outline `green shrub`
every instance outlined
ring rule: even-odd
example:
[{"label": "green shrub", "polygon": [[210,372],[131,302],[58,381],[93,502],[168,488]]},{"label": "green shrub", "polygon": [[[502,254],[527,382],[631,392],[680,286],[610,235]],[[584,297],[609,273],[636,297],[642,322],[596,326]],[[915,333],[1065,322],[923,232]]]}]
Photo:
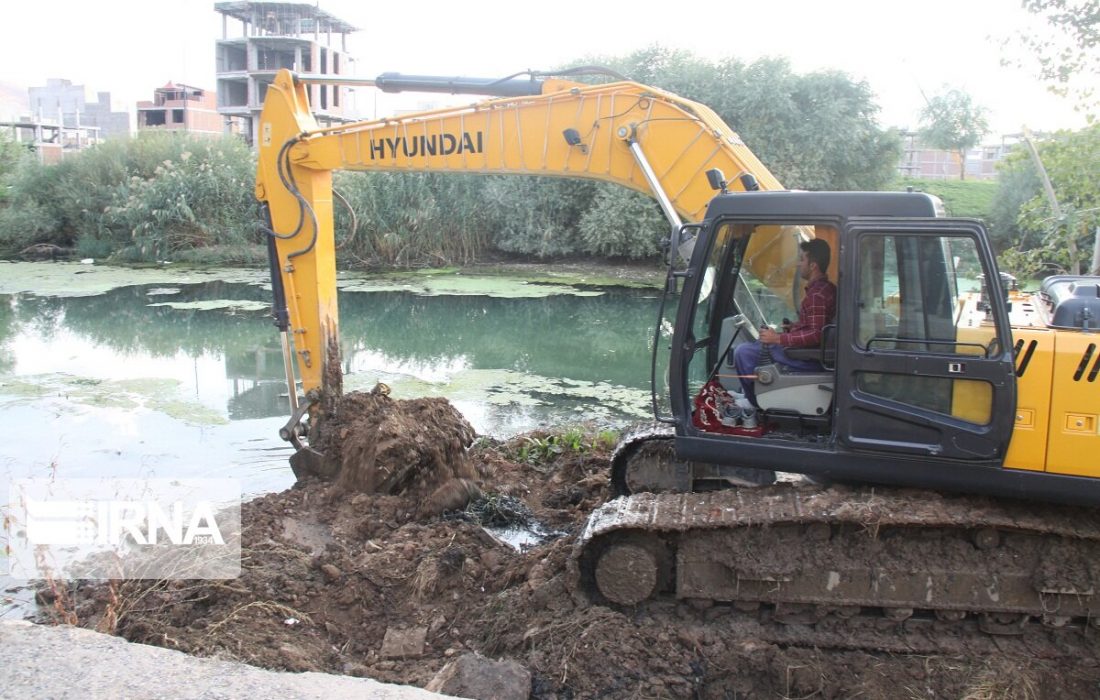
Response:
[{"label": "green shrub", "polygon": [[9,207],[0,213],[0,254],[12,255],[32,243],[46,242],[73,248],[80,256],[139,262],[175,256],[184,251],[221,246],[236,248],[261,243],[253,194],[254,160],[249,148],[236,138],[209,139],[182,134],[144,133],[132,139],[108,141],[49,166],[25,161],[10,177]]},{"label": "green shrub", "polygon": [[354,213],[355,231],[351,230],[354,218],[338,203],[335,208],[335,225],[340,257],[346,262],[370,266],[378,265],[408,267],[437,266],[453,263],[469,264],[476,261],[488,245],[488,226],[480,192],[485,180],[485,176],[466,174],[400,173],[355,173],[341,172],[334,179],[334,189],[347,201]]},{"label": "green shrub", "polygon": [[63,240],[59,241],[54,234],[57,224],[54,210],[31,201],[27,206],[0,208],[0,257],[10,258],[15,257],[27,247],[36,243],[64,244]]},{"label": "green shrub", "polygon": [[601,184],[597,186],[597,195],[582,216],[579,224],[580,240],[579,247],[581,251],[594,255],[607,257],[652,258],[660,252],[659,242],[668,236],[670,226],[659,206],[651,197],[613,185]]},{"label": "green shrub", "polygon": [[27,163],[31,161],[33,157],[30,150],[22,144],[15,141],[5,132],[0,132],[0,206],[6,204],[11,194],[11,182],[17,172]]},{"label": "green shrub", "polygon": [[253,196],[251,159],[245,146],[233,138],[216,141],[193,141],[173,159],[165,159],[154,168],[150,177],[130,176],[126,200],[105,210],[107,224],[111,229],[120,228],[130,231],[134,244],[144,259],[171,259],[187,251],[260,242],[256,203]]},{"label": "green shrub", "polygon": [[558,432],[535,431],[524,436],[520,436],[509,443],[511,453],[516,461],[536,465],[541,465],[553,460],[560,455],[589,453],[593,452],[603,454],[610,452],[618,443],[620,435],[617,431],[604,428],[594,428],[589,425],[565,426]]},{"label": "green shrub", "polygon": [[111,240],[90,235],[82,235],[77,238],[74,248],[76,256],[80,258],[91,258],[97,260],[101,260],[109,258],[117,249],[117,243]]}]

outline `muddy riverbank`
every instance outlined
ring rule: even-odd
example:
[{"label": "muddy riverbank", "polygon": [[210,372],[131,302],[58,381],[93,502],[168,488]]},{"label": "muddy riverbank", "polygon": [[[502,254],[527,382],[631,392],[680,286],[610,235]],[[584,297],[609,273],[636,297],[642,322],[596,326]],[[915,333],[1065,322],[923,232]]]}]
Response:
[{"label": "muddy riverbank", "polygon": [[[938,630],[920,620],[878,624],[873,633],[846,634],[844,626],[781,625],[728,606],[694,606],[672,600],[652,602],[629,610],[590,605],[566,584],[565,565],[573,542],[589,513],[608,497],[608,445],[592,438],[563,440],[536,433],[505,442],[480,441],[467,454],[472,474],[493,507],[439,514],[425,507],[433,483],[412,484],[397,494],[370,494],[313,481],[258,498],[243,506],[244,570],[239,580],[203,582],[132,582],[103,586],[74,586],[51,609],[72,613],[81,625],[111,631],[131,640],[206,656],[241,660],[264,668],[364,676],[385,682],[426,686],[447,662],[469,653],[514,661],[530,672],[532,698],[730,698],[734,697],[1093,698],[1100,679],[1100,655],[1095,630],[1041,630],[1017,637],[991,637],[966,628]],[[511,519],[531,517],[556,536],[519,551],[481,523],[487,512]]]}]

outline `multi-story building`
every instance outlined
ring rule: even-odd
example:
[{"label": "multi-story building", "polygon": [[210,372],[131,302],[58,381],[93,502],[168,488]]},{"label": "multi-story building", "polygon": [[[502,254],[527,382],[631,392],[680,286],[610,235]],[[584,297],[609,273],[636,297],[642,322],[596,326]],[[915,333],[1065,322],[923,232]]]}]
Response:
[{"label": "multi-story building", "polygon": [[50,164],[59,162],[65,157],[112,137],[128,137],[130,133],[130,117],[127,112],[112,112],[110,93],[98,92],[96,102],[88,102],[84,85],[75,85],[66,79],[48,79],[46,85],[28,88],[29,103],[20,109],[20,114],[0,122],[0,127],[10,134],[13,139],[34,151],[40,162]]},{"label": "multi-story building", "polygon": [[[254,144],[257,138],[258,119],[268,87],[280,69],[289,69],[299,73],[333,75],[351,75],[353,61],[346,48],[347,35],[358,29],[311,4],[299,3],[239,1],[215,3],[215,10],[223,16],[223,38],[216,42],[217,109],[224,119],[225,131],[239,134]],[[310,101],[318,121],[322,126],[349,121],[356,117],[349,87],[328,85],[309,86]],[[241,32],[239,36],[230,37],[230,20],[238,20]]]},{"label": "multi-story building", "polygon": [[[997,179],[997,164],[1024,142],[1024,133],[1019,133],[1002,135],[999,142],[989,142],[967,153],[967,177],[973,177],[977,179]],[[1038,134],[1038,138],[1043,138],[1047,134]]]},{"label": "multi-story building", "polygon": [[101,138],[129,137],[131,132],[130,116],[128,112],[114,112],[111,108],[110,92],[98,92],[96,102],[87,102],[84,85],[73,85],[71,81],[63,79],[48,79],[46,86],[29,88],[30,110],[36,120],[44,121],[56,120],[59,125],[75,129],[93,127]]},{"label": "multi-story building", "polygon": [[898,165],[898,173],[904,177],[918,179],[960,179],[960,171],[964,166],[966,179],[981,180],[993,180],[997,177],[996,164],[1022,141],[1022,134],[1010,134],[1002,136],[999,142],[990,142],[967,151],[963,163],[956,152],[933,149],[920,143],[918,132],[902,132],[903,144],[902,158]]},{"label": "multi-story building", "polygon": [[163,130],[182,131],[195,134],[215,136],[223,133],[223,117],[218,113],[215,93],[200,88],[169,82],[164,86],[155,90],[153,101],[142,101],[137,103],[137,130]]}]

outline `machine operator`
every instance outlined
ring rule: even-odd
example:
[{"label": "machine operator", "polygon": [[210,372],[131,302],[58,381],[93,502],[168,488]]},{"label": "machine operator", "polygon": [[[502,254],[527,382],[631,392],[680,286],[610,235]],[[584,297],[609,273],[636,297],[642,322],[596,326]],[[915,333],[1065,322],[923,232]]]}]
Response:
[{"label": "machine operator", "polygon": [[785,323],[781,333],[767,326],[761,330],[757,341],[740,344],[734,351],[735,362],[742,386],[743,396],[737,398],[738,406],[748,414],[758,408],[752,379],[747,378],[754,376],[763,345],[768,345],[773,362],[797,371],[819,371],[822,365],[817,361],[794,359],[787,356],[783,348],[819,347],[824,327],[835,317],[837,293],[836,286],[828,280],[827,271],[830,260],[830,248],[824,240],[814,239],[801,243],[798,269],[801,278],[807,282],[797,322]]}]

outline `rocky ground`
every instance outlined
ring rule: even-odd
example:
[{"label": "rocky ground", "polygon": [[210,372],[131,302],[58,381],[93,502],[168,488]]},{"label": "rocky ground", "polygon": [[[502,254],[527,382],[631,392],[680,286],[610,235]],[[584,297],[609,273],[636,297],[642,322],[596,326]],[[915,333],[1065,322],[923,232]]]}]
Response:
[{"label": "rocky ground", "polygon": [[[882,620],[867,634],[761,620],[759,613],[666,600],[623,611],[594,605],[566,586],[565,563],[588,514],[608,497],[609,440],[596,434],[528,435],[499,444],[480,439],[467,452],[454,446],[474,437],[463,419],[442,400],[415,404],[358,394],[354,415],[342,415],[342,453],[344,474],[336,483],[306,480],[289,490],[259,498],[243,506],[242,577],[224,581],[130,581],[41,592],[56,618],[115,633],[130,640],[272,668],[365,676],[387,682],[426,686],[448,662],[472,653],[515,662],[530,674],[530,696],[537,698],[1093,698],[1100,692],[1100,659],[1095,630],[1038,631],[1042,638],[990,638],[961,628],[939,635]],[[520,550],[507,543],[494,524],[524,522],[529,516],[549,538]],[[429,416],[437,436],[427,441],[415,422]],[[473,497],[466,511],[447,510]]]}]

